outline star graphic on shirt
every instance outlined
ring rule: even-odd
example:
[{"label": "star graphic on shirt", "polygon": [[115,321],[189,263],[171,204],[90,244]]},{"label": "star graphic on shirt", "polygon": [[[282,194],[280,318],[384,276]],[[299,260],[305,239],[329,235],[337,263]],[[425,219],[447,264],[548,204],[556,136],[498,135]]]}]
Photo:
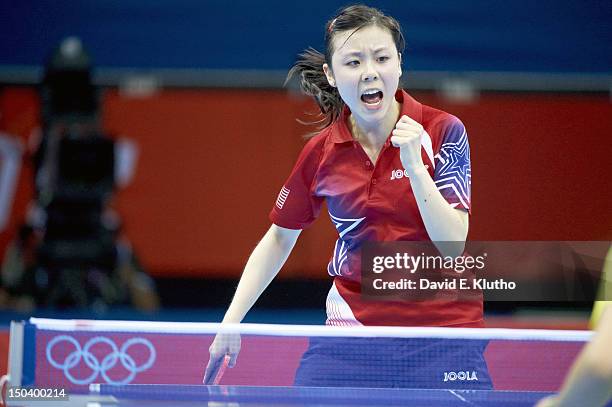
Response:
[{"label": "star graphic on shirt", "polygon": [[455,176],[461,179],[465,179],[470,169],[470,155],[468,146],[466,133],[464,132],[457,142],[451,142],[443,144],[438,155],[436,156],[442,164],[438,170],[440,176]]},{"label": "star graphic on shirt", "polygon": [[461,136],[451,142],[447,142],[442,145],[439,152],[435,157],[439,163],[436,167],[436,171],[435,182],[439,190],[449,189],[453,190],[456,195],[466,208],[469,207],[469,195],[471,180],[470,154],[467,134],[464,129]]}]

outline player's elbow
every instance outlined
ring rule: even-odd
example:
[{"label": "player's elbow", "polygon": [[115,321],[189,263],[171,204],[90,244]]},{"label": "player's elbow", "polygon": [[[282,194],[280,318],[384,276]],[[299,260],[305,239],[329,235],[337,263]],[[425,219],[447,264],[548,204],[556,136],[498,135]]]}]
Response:
[{"label": "player's elbow", "polygon": [[283,251],[291,251],[297,240],[302,230],[293,229],[289,229],[285,228],[272,224],[268,232],[264,238],[269,238],[278,247]]},{"label": "player's elbow", "polygon": [[436,245],[438,249],[443,256],[457,257],[462,255],[464,253],[467,236],[467,228],[462,223],[448,233],[444,238],[444,242],[437,243]]},{"label": "player's elbow", "polygon": [[453,258],[461,256],[464,252],[465,248],[465,240],[454,240],[452,241],[436,242],[435,245],[438,250],[443,257],[451,257]]}]

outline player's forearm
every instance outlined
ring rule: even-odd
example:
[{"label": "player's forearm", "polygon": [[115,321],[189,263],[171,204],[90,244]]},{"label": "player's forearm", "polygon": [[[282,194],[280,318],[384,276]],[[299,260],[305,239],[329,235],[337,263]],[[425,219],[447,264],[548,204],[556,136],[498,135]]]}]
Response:
[{"label": "player's forearm", "polygon": [[281,236],[273,226],[264,236],[252,253],[245,267],[237,288],[233,299],[223,319],[223,323],[240,323],[246,314],[269,284],[278,273],[288,257],[297,240],[297,236],[288,238]]},{"label": "player's forearm", "polygon": [[608,306],[603,310],[599,325],[592,339],[581,352],[573,366],[558,396],[555,400],[555,406],[603,406],[612,396],[612,351],[610,347],[612,340],[612,306]]},{"label": "player's forearm", "polygon": [[563,389],[559,395],[555,400],[554,406],[559,407],[563,407],[582,406],[586,407],[590,406],[597,407],[605,405],[608,400],[612,397],[612,377],[600,374],[600,372],[592,368],[586,363],[579,363],[572,371]]},{"label": "player's forearm", "polygon": [[[465,242],[467,236],[468,228],[467,222],[463,221],[458,210],[451,207],[438,190],[433,180],[424,167],[414,171],[410,176],[411,187],[427,232],[433,242]],[[448,247],[438,247],[442,255],[458,256],[463,252],[464,244],[452,246],[453,250]]]}]

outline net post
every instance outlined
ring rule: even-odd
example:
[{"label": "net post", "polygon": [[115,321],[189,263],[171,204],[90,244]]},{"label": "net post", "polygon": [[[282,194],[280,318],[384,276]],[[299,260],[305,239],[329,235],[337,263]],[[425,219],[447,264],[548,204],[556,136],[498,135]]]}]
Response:
[{"label": "net post", "polygon": [[24,327],[24,321],[11,321],[10,329],[9,344],[8,367],[7,371],[8,379],[8,384],[13,387],[18,387],[22,385],[23,363]]}]

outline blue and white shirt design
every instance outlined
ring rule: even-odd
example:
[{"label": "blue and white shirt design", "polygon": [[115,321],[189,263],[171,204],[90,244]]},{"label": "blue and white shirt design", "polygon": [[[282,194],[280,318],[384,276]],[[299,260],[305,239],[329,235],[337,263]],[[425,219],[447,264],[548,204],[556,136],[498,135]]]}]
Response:
[{"label": "blue and white shirt design", "polygon": [[343,237],[349,232],[354,229],[365,220],[365,217],[359,218],[341,218],[333,215],[330,210],[329,214],[331,219],[339,233],[339,237],[335,244],[333,256],[328,265],[328,274],[331,276],[342,276],[342,269],[348,257],[348,243],[343,240]]},{"label": "blue and white shirt design", "polygon": [[471,199],[471,173],[470,152],[467,134],[465,128],[461,124],[453,126],[445,137],[438,153],[435,157],[435,166],[434,181],[438,189],[446,200],[450,203],[452,207],[457,207],[469,210]]}]

